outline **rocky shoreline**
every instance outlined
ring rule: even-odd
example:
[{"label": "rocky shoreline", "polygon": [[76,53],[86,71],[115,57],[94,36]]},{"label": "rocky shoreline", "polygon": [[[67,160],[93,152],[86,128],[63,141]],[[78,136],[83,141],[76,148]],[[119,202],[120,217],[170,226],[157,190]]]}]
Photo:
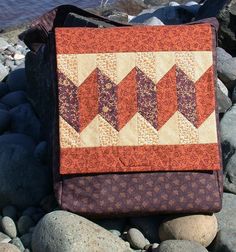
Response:
[{"label": "rocky shoreline", "polygon": [[[162,215],[143,217],[134,217],[114,219],[89,220],[78,215],[61,210],[58,206],[52,192],[52,177],[48,153],[48,143],[43,130],[47,127],[37,110],[38,101],[33,100],[28,90],[36,88],[31,86],[26,76],[25,62],[29,49],[15,36],[27,27],[27,25],[0,34],[0,177],[0,251],[17,252],[39,252],[108,251],[126,252],[130,251],[163,252],[201,251],[220,252],[236,252],[236,246],[236,141],[236,64],[235,51],[231,27],[232,21],[228,18],[236,15],[236,1],[232,0],[226,7],[217,5],[221,1],[216,1],[213,9],[207,5],[206,9],[201,5],[193,1],[181,6],[176,2],[167,3],[164,10],[157,12],[160,1],[135,1],[139,8],[140,14],[136,15],[134,9],[129,6],[131,11],[124,12],[124,4],[117,9],[103,10],[102,14],[114,20],[138,22],[148,25],[164,25],[170,22],[183,23],[187,20],[204,14],[206,18],[214,14],[222,24],[219,33],[219,47],[217,47],[217,71],[218,75],[217,90],[217,95],[219,110],[224,171],[224,183],[223,208],[219,213],[206,215],[201,214],[187,215]],[[170,6],[180,6],[179,9],[168,9]],[[26,69],[30,75],[32,69]],[[171,11],[171,15],[165,15]],[[231,41],[227,45],[226,41]]]}]

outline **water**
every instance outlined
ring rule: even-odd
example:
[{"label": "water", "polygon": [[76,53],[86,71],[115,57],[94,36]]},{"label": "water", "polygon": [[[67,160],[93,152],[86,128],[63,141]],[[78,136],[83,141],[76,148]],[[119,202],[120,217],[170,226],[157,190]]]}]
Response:
[{"label": "water", "polygon": [[[66,4],[70,4],[75,5],[82,8],[95,7],[100,5],[101,0],[0,0],[0,28],[6,28],[15,26],[32,20],[37,17],[41,15],[45,12],[59,5]],[[113,1],[108,1],[111,2]]]}]

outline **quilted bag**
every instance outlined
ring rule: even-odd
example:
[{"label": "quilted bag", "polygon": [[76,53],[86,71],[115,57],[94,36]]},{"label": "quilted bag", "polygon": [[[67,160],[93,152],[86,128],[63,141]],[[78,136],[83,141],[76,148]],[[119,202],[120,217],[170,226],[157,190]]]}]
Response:
[{"label": "quilted bag", "polygon": [[56,28],[55,33],[58,87],[60,163],[58,171],[63,178],[61,193],[61,204],[63,208],[85,215],[98,216],[147,214],[165,212],[215,212],[221,208],[221,192],[219,179],[221,166],[220,151],[217,129],[216,101],[215,97],[214,30],[210,24],[197,24],[195,25],[148,27],[143,26],[114,28]]},{"label": "quilted bag", "polygon": [[36,54],[35,63],[43,49],[50,51],[50,59],[44,71],[50,72],[50,79],[41,81],[52,85],[52,97],[47,101],[52,103],[53,114],[49,112],[48,121],[53,118],[52,124],[53,132],[51,136],[52,143],[53,169],[55,194],[62,208],[89,217],[101,217],[146,215],[164,213],[211,213],[221,210],[222,190],[222,171],[220,143],[218,131],[218,116],[215,91],[216,78],[215,29],[210,23],[204,23],[175,26],[139,26],[125,27],[121,24],[109,21],[81,10],[73,9],[73,12],[94,20],[99,20],[107,24],[106,28],[76,27],[65,27],[60,18],[50,19],[52,13],[39,22],[41,26],[31,28],[24,37],[29,46],[37,48],[39,39],[32,39],[48,28],[48,41],[44,35],[40,37],[40,43],[45,43]]}]

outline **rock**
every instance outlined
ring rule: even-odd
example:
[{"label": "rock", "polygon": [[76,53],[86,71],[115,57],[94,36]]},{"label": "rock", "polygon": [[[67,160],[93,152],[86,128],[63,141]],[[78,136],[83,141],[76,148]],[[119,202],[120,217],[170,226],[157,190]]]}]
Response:
[{"label": "rock", "polygon": [[4,65],[0,63],[0,81],[1,81],[7,76],[9,71],[7,69]]},{"label": "rock", "polygon": [[0,233],[0,244],[3,243],[8,243],[11,239],[9,236],[1,232]]},{"label": "rock", "polygon": [[158,228],[164,219],[164,217],[162,216],[149,216],[145,217],[133,217],[129,219],[131,227],[135,227],[140,230],[145,237],[152,243],[159,241],[158,238]]},{"label": "rock", "polygon": [[218,78],[217,81],[217,86],[227,97],[229,94],[228,89],[227,88],[222,81]]},{"label": "rock", "polygon": [[[227,1],[228,3],[221,11],[218,16],[218,20],[220,24],[220,26],[218,36],[219,45],[228,51],[232,53],[236,53],[236,35],[235,37],[236,31],[236,0],[230,0],[232,1]],[[225,0],[224,1],[221,2],[225,2]]]},{"label": "rock", "polygon": [[197,14],[196,15],[195,20],[199,20],[207,18],[216,17],[220,12],[226,4],[229,1],[227,0],[213,0],[215,1],[210,0],[206,0],[202,6],[200,8]]},{"label": "rock", "polygon": [[0,97],[4,96],[5,95],[9,92],[9,88],[7,84],[3,82],[0,82]]},{"label": "rock", "polygon": [[217,220],[215,215],[202,215],[190,215],[182,216],[175,218],[168,219],[160,226],[159,231],[159,236],[162,241],[173,239],[180,240],[186,240],[195,241],[206,247],[212,242],[216,235],[217,231]]},{"label": "rock", "polygon": [[16,48],[13,46],[11,45],[7,47],[7,49],[10,53],[11,51],[11,54],[17,53],[15,52],[17,51]]},{"label": "rock", "polygon": [[121,235],[120,231],[116,230],[108,230],[114,235],[120,237]]},{"label": "rock", "polygon": [[0,243],[0,251],[3,252],[21,252],[17,247],[11,244],[7,243]]},{"label": "rock", "polygon": [[222,229],[231,229],[236,230],[236,210],[235,212],[236,206],[236,195],[229,193],[224,193],[223,196],[223,206],[221,211],[215,214],[218,222],[219,227],[220,231]]},{"label": "rock", "polygon": [[20,239],[25,248],[31,248],[32,234],[33,233],[26,233],[28,234],[24,234],[24,235],[20,237]]},{"label": "rock", "polygon": [[37,142],[39,141],[40,137],[41,130],[41,126],[39,120],[36,116],[33,110],[31,105],[29,103],[25,103],[15,107],[14,108],[10,110],[11,120],[11,125],[10,130],[15,133],[19,133],[27,135],[31,137]]},{"label": "rock", "polygon": [[10,244],[12,244],[16,246],[21,252],[24,252],[24,248],[25,250],[24,246],[21,241],[18,237],[14,238],[10,241]]},{"label": "rock", "polygon": [[189,1],[191,2],[188,2],[184,5],[189,6],[198,5],[198,3],[194,1]]},{"label": "rock", "polygon": [[36,161],[28,151],[21,146],[12,145],[8,144],[2,144],[0,139],[0,162],[1,166],[0,173],[0,207],[3,207],[9,204],[15,205],[19,209],[25,208],[30,205],[34,206],[35,205],[39,204],[42,198],[51,193],[52,188],[51,175],[51,171],[47,167],[43,166]]},{"label": "rock", "polygon": [[20,234],[23,235],[28,232],[30,228],[34,226],[34,222],[33,221],[30,217],[26,215],[27,216],[21,216],[18,221],[17,224],[17,228]]},{"label": "rock", "polygon": [[[40,208],[34,207],[30,207],[28,208],[24,211],[23,211],[22,215],[26,215],[31,217],[31,218],[34,222],[38,222],[40,218],[41,219],[45,214],[45,212]],[[40,206],[42,201],[43,200],[45,199],[45,196],[40,202]]]},{"label": "rock", "polygon": [[217,86],[217,95],[218,111],[220,113],[224,113],[232,106],[232,102],[231,99],[222,92],[219,86]]},{"label": "rock", "polygon": [[54,194],[50,195],[49,195],[42,199],[41,203],[40,201],[40,207],[43,209],[40,211],[44,210],[45,212],[49,212],[53,211],[57,206],[58,208],[58,204],[57,202]]},{"label": "rock", "polygon": [[125,242],[118,237],[115,236],[108,231],[100,227],[94,223],[80,216],[64,211],[54,211],[44,216],[41,220],[37,225],[34,231],[32,239],[32,250],[35,252],[56,251],[59,252],[77,252],[79,247],[79,251],[109,251],[124,252],[133,251],[129,248],[129,244]]},{"label": "rock", "polygon": [[224,189],[229,192],[236,193],[236,156],[235,152],[236,146],[236,127],[234,126],[236,123],[236,105],[233,105],[230,110],[226,112],[221,120],[220,124],[221,132],[220,130],[221,135],[222,147],[223,160],[224,170],[223,169],[224,177]]},{"label": "rock", "polygon": [[1,134],[8,129],[9,123],[10,125],[10,118],[11,120],[10,113],[8,111],[0,109],[0,134]]},{"label": "rock", "polygon": [[10,205],[5,207],[4,207],[2,211],[3,216],[7,216],[14,220],[14,222],[17,218],[17,210],[14,206]]},{"label": "rock", "polygon": [[24,91],[14,91],[16,92],[12,92],[8,94],[1,98],[1,102],[13,108],[14,107],[24,103],[27,103],[27,99],[26,94]]},{"label": "rock", "polygon": [[5,110],[7,110],[8,109],[7,105],[6,105],[2,103],[0,103],[0,109]]},{"label": "rock", "polygon": [[[162,21],[165,25],[174,25],[186,23],[191,21],[194,16],[196,11],[196,7],[194,6],[188,6],[181,5],[177,6],[168,6],[159,8],[150,13],[146,12],[147,13],[141,13],[133,19],[132,18],[131,23],[142,23],[146,22],[149,18],[155,17]],[[197,11],[198,9],[198,4],[197,6]]]},{"label": "rock", "polygon": [[234,84],[234,82],[236,79],[236,58],[233,58],[226,60],[221,64],[217,66],[217,68],[218,74],[220,79],[224,82],[228,89],[231,89]]},{"label": "rock", "polygon": [[27,151],[31,153],[34,149],[35,148],[35,144],[32,138],[29,137],[23,134],[11,133],[10,135],[9,133],[0,136],[0,145],[4,145],[9,144],[18,145],[22,147],[27,150]]},{"label": "rock", "polygon": [[152,17],[148,19],[144,22],[145,25],[154,26],[164,25],[162,21],[159,19],[155,17]]},{"label": "rock", "polygon": [[0,37],[0,51],[2,51],[6,50],[9,46],[8,42],[3,38]]},{"label": "rock", "polygon": [[132,228],[128,230],[127,235],[127,239],[133,248],[138,249],[142,249],[149,243],[147,243],[145,238],[141,232],[137,229],[136,228]]},{"label": "rock", "polygon": [[3,232],[7,235],[12,238],[15,238],[17,234],[17,232],[16,227],[14,222],[10,217],[6,216],[1,219],[1,225]]},{"label": "rock", "polygon": [[126,221],[128,221],[124,218],[118,218],[116,219],[106,219],[94,220],[95,223],[100,226],[108,230],[113,230],[113,229],[117,230],[122,233],[124,230],[126,225]]},{"label": "rock", "polygon": [[207,252],[207,251],[203,246],[198,243],[193,241],[183,240],[169,240],[162,242],[157,249],[153,250],[153,252],[184,252],[182,251],[191,252]]},{"label": "rock", "polygon": [[48,145],[46,141],[43,141],[39,143],[36,147],[34,151],[34,157],[42,163],[47,163],[48,159]]},{"label": "rock", "polygon": [[214,252],[236,252],[236,230],[225,229],[221,229],[218,233],[214,242]]},{"label": "rock", "polygon": [[180,4],[176,2],[173,1],[169,3],[169,6],[179,6]]},{"label": "rock", "polygon": [[14,56],[14,60],[21,60],[25,58],[25,55],[22,54],[17,52]]},{"label": "rock", "polygon": [[222,64],[227,60],[232,58],[233,57],[222,48],[221,47],[217,47],[216,49],[217,59],[217,66],[221,65]]},{"label": "rock", "polygon": [[11,72],[8,77],[6,81],[9,87],[9,90],[13,92],[13,91],[17,91],[21,90],[25,91],[26,89],[27,82],[26,77],[25,70],[24,68],[20,68]]}]

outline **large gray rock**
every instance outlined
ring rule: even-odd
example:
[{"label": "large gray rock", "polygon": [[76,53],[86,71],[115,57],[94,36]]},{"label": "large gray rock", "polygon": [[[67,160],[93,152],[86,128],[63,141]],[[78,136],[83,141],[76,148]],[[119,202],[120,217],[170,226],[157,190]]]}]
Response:
[{"label": "large gray rock", "polygon": [[223,196],[223,206],[221,211],[217,213],[216,214],[217,222],[218,220],[219,229],[231,229],[236,230],[236,210],[235,212],[236,206],[236,195],[229,193],[224,193]]},{"label": "large gray rock", "polygon": [[192,252],[207,252],[207,250],[202,246],[199,243],[191,241],[185,240],[169,240],[161,243],[158,248],[153,251],[154,252]]},{"label": "large gray rock", "polygon": [[0,207],[2,207],[10,204],[14,205],[19,208],[25,208],[30,205],[38,205],[41,199],[50,193],[52,185],[50,172],[48,168],[39,164],[31,155],[28,151],[21,147],[16,145],[0,144],[0,162],[1,166],[0,173]]},{"label": "large gray rock", "polygon": [[218,232],[216,239],[214,243],[214,252],[236,252],[236,230],[224,229],[223,229]]},{"label": "large gray rock", "polygon": [[32,242],[32,250],[35,252],[74,252],[81,251],[85,252],[100,251],[106,251],[127,252],[132,251],[127,243],[115,235],[92,222],[80,216],[64,211],[54,211],[44,216],[37,225],[33,233]]},{"label": "large gray rock", "polygon": [[236,193],[236,156],[235,152],[236,146],[236,126],[235,128],[236,122],[236,105],[233,105],[230,110],[227,111],[222,119],[220,123],[221,129],[222,150],[224,170],[223,169],[224,175],[224,189],[227,191],[231,192]]},{"label": "large gray rock", "polygon": [[41,126],[39,120],[36,116],[31,105],[32,104],[27,103],[17,106],[10,110],[11,120],[11,125],[10,130],[15,133],[19,133],[27,135],[33,138],[36,142],[40,140]]},{"label": "large gray rock", "polygon": [[228,51],[235,54],[236,50],[236,0],[230,0],[228,4],[222,9],[218,16],[218,19],[220,23],[219,36],[218,34],[219,45],[224,48]]}]

